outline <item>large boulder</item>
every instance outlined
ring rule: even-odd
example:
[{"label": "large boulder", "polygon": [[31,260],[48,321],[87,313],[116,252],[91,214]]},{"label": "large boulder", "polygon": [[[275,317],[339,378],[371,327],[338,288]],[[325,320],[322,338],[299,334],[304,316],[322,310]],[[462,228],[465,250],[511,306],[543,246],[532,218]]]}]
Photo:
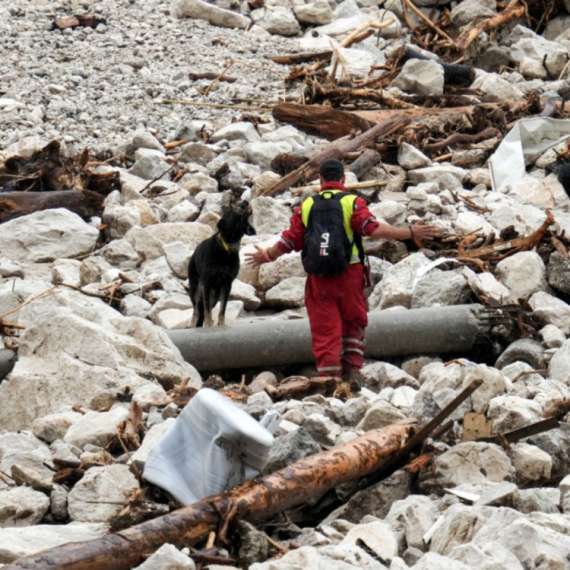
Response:
[{"label": "large boulder", "polygon": [[117,392],[123,392],[127,386],[134,390],[150,382],[158,382],[168,389],[188,377],[196,385],[200,384],[199,376],[193,367],[185,362],[164,331],[145,320],[135,317],[124,317],[99,300],[83,296],[75,291],[62,291],[58,294],[39,299],[20,310],[19,320],[26,328],[20,339],[19,359],[10,375],[0,386],[0,397],[4,404],[0,409],[0,429],[16,430],[30,426],[34,419],[59,411],[65,406],[79,405],[95,409],[106,406],[115,401]]},{"label": "large boulder", "polygon": [[54,209],[41,211],[8,221],[0,225],[0,242],[2,246],[2,253],[12,260],[24,260],[38,262],[46,262],[61,258],[70,258],[89,253],[93,250],[99,236],[99,231],[94,227],[86,223],[76,214],[66,209]]}]

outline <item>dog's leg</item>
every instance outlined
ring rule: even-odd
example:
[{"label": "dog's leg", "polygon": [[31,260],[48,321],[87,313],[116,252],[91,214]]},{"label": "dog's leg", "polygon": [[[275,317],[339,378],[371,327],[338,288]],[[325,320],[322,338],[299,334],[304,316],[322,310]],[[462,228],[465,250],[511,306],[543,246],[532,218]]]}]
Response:
[{"label": "dog's leg", "polygon": [[194,307],[193,315],[191,323],[192,328],[202,327],[204,320],[204,294],[203,285],[200,281],[194,291],[194,294],[192,298],[193,307]]},{"label": "dog's leg", "polygon": [[231,289],[231,282],[224,284],[222,289],[220,299],[220,308],[218,320],[218,326],[225,326],[225,315],[227,304],[229,297]]},{"label": "dog's leg", "polygon": [[212,309],[216,302],[216,292],[214,289],[210,289],[210,291],[203,295],[204,309],[204,327],[211,327],[214,325],[212,317]]}]

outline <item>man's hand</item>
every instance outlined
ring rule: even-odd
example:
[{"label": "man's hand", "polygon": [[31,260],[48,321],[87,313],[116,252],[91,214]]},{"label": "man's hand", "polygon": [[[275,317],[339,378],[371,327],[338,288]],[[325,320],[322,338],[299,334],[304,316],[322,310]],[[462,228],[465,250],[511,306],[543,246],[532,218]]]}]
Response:
[{"label": "man's hand", "polygon": [[431,240],[435,237],[441,236],[442,230],[436,226],[432,225],[426,225],[424,221],[420,220],[413,225],[410,229],[412,233],[412,239],[425,240]]},{"label": "man's hand", "polygon": [[264,263],[264,256],[267,251],[258,245],[254,245],[257,251],[253,252],[247,252],[244,256],[246,260],[246,264],[253,266],[259,266]]}]

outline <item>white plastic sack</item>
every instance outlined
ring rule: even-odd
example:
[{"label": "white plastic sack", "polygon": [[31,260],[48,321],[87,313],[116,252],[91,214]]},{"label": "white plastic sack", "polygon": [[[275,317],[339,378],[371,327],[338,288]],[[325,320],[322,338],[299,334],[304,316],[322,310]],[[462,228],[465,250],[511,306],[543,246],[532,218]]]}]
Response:
[{"label": "white plastic sack", "polygon": [[505,136],[497,149],[490,159],[489,164],[492,185],[494,190],[500,190],[506,184],[513,183],[522,178],[526,173],[526,164],[533,162],[547,150],[570,137],[570,120],[544,117],[535,117],[537,118],[522,119],[518,121],[510,132]]},{"label": "white plastic sack", "polygon": [[[175,422],[152,449],[145,464],[143,476],[146,480],[166,490],[185,506],[189,505],[203,498],[220,493],[258,475],[266,463],[274,438],[271,432],[227,398],[213,390],[205,388],[198,391],[181,413]],[[270,417],[268,427],[275,423],[275,417]]]}]

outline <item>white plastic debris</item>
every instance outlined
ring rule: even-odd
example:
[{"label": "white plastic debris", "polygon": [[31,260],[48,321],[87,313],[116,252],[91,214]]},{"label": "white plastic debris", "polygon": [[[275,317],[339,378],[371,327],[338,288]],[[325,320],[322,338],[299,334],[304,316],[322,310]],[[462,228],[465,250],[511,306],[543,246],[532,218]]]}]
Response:
[{"label": "white plastic debris", "polygon": [[500,190],[504,185],[515,182],[523,177],[526,172],[526,164],[531,163],[547,150],[570,137],[570,120],[555,119],[546,117],[520,119],[504,138],[499,146],[489,161],[489,165],[493,190]]},{"label": "white plastic debris", "polygon": [[[186,506],[206,497],[217,494],[257,475],[265,465],[273,442],[273,436],[271,432],[227,398],[213,390],[205,388],[198,391],[181,413],[176,421],[152,449],[145,465],[143,476],[146,480],[164,489]],[[270,428],[275,427],[279,419],[271,415],[265,420]]]}]

